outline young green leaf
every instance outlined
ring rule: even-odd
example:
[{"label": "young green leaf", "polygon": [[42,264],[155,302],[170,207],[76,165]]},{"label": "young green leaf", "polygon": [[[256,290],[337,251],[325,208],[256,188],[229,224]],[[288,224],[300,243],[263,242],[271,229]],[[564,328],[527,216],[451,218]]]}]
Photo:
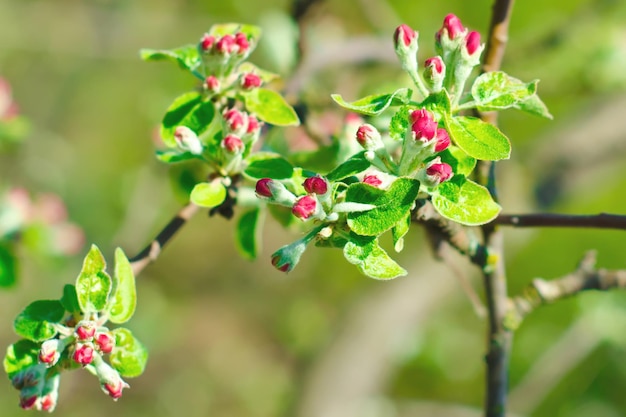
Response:
[{"label": "young green leaf", "polygon": [[388,190],[379,189],[364,183],[356,183],[349,186],[346,193],[346,201],[376,205],[374,209],[367,211],[349,213],[347,223],[351,230],[359,235],[370,236],[377,236],[391,228],[406,217],[414,203],[420,188],[419,181],[409,178],[399,178],[391,184]]},{"label": "young green leaf", "polygon": [[281,95],[274,91],[263,88],[256,88],[243,94],[245,105],[248,111],[255,114],[261,120],[270,124],[280,126],[297,126],[300,122],[298,117],[293,107],[289,105]]},{"label": "young green leaf", "polygon": [[553,119],[553,117],[548,110],[547,106],[543,102],[536,94],[531,96],[522,102],[518,103],[514,106],[515,108],[530,114],[548,119]]},{"label": "young green leaf", "polygon": [[412,94],[412,90],[405,88],[401,88],[390,94],[380,94],[370,95],[352,102],[347,102],[338,94],[332,94],[331,97],[337,104],[346,109],[367,115],[372,116],[380,114],[390,106],[396,106],[409,103]]},{"label": "young green leaf", "polygon": [[191,71],[195,70],[201,63],[201,59],[198,52],[197,45],[191,44],[170,50],[142,49],[140,51],[140,56],[143,61],[157,61],[164,60],[177,63],[181,69],[185,69]]},{"label": "young green leaf", "polygon": [[388,255],[378,244],[378,238],[371,236],[359,236],[351,233],[349,240],[345,245],[343,251],[345,258],[351,263],[357,266],[362,273],[372,278],[379,279],[390,279],[405,275],[407,272],[394,261]]},{"label": "young green leaf", "polygon": [[275,179],[286,179],[291,178],[294,173],[294,167],[283,157],[279,154],[270,152],[258,152],[250,155],[245,161],[248,164],[244,171],[245,174],[254,179],[268,178]]},{"label": "young green leaf", "polygon": [[196,184],[191,192],[190,197],[191,202],[199,206],[211,208],[216,207],[223,203],[226,198],[227,193],[226,189],[222,183],[213,181],[214,182],[204,182]]},{"label": "young green leaf", "polygon": [[121,248],[117,248],[115,252],[115,268],[114,277],[116,285],[107,305],[107,309],[110,321],[114,323],[123,323],[129,320],[134,313],[136,305],[136,295],[135,278],[130,263]]},{"label": "young green leaf", "polygon": [[466,153],[470,156],[477,159],[494,161],[510,158],[511,146],[509,140],[498,128],[491,124],[474,117],[456,116],[458,117],[447,117],[445,120],[446,127],[453,142]]},{"label": "young green leaf", "polygon": [[80,313],[80,307],[75,286],[71,284],[66,284],[63,290],[63,294],[60,301],[65,310],[71,313]]},{"label": "young green leaf", "polygon": [[82,269],[76,281],[76,290],[79,304],[82,312],[86,314],[100,311],[104,309],[106,305],[112,285],[111,279],[105,271],[106,264],[104,258],[96,245],[92,245],[90,250],[84,260]]},{"label": "young green leaf", "polygon": [[410,113],[413,107],[407,106],[401,106],[392,117],[390,122],[389,129],[389,134],[391,138],[398,141],[402,141],[405,137],[405,135],[411,123],[410,120]]},{"label": "young green leaf", "polygon": [[352,156],[344,162],[335,168],[329,173],[326,176],[329,181],[338,181],[343,179],[357,174],[364,171],[370,167],[371,163],[364,157],[365,151],[356,154]]},{"label": "young green leaf", "polygon": [[489,222],[497,216],[501,208],[493,199],[486,188],[472,181],[466,179],[461,175],[455,175],[452,179],[439,185],[436,189],[432,196],[432,203],[436,210],[443,216],[449,219],[465,225],[472,226],[484,224]]},{"label": "young green leaf", "polygon": [[422,101],[419,106],[421,108],[425,108],[430,111],[434,113],[436,120],[442,120],[450,116],[451,112],[451,104],[450,97],[445,89],[437,93],[431,94]]},{"label": "young green leaf", "polygon": [[397,252],[401,252],[404,247],[404,237],[408,232],[410,227],[411,221],[411,217],[410,212],[402,219],[391,229],[394,246],[394,250]]},{"label": "young green leaf", "polygon": [[171,164],[191,160],[199,157],[190,152],[181,152],[174,150],[156,150],[156,156],[160,161]]},{"label": "young green leaf", "polygon": [[536,93],[538,80],[527,83],[512,77],[501,71],[485,72],[477,78],[472,86],[471,93],[472,97],[476,103],[479,111],[495,111],[510,108],[527,99],[531,96]]},{"label": "young green leaf", "polygon": [[260,222],[259,221],[261,213],[259,208],[254,208],[243,213],[238,220],[236,231],[236,239],[237,247],[241,255],[248,260],[252,260],[256,259],[259,249],[260,244],[257,231],[260,226]]},{"label": "young green leaf", "polygon": [[450,145],[446,150],[439,153],[438,156],[440,156],[442,161],[450,165],[455,175],[461,175],[468,176],[473,170],[476,165],[476,159],[470,156],[458,147]]},{"label": "young green leaf", "polygon": [[280,77],[278,74],[262,69],[255,65],[247,61],[246,61],[239,65],[237,71],[242,74],[247,73],[253,73],[259,76],[261,80],[262,80],[264,84],[268,83]]},{"label": "young green leaf", "polygon": [[40,347],[39,343],[26,339],[22,339],[7,348],[7,352],[4,358],[3,363],[4,369],[9,378],[13,378],[14,375],[23,370],[31,366],[38,364],[38,358]]},{"label": "young green leaf", "polygon": [[15,283],[17,274],[17,261],[12,249],[9,243],[2,243],[0,246],[0,287],[10,287]]},{"label": "young green leaf", "polygon": [[228,34],[233,34],[237,32],[241,32],[254,39],[258,39],[261,35],[262,31],[260,27],[254,25],[235,23],[227,23],[225,24],[218,24],[212,25],[208,33],[214,36],[222,36]]},{"label": "young green leaf", "polygon": [[110,364],[115,369],[124,377],[137,377],[143,373],[148,357],[148,353],[144,346],[134,337],[131,331],[125,328],[117,328],[111,331],[115,338],[116,343],[110,357]]},{"label": "young green leaf", "polygon": [[51,323],[60,323],[64,316],[65,310],[60,301],[56,300],[38,300],[28,305],[16,318],[14,322],[14,330],[20,336],[33,341],[38,342],[46,340],[54,336],[58,332]]},{"label": "young green leaf", "polygon": [[185,126],[192,130],[199,136],[210,127],[215,115],[215,108],[213,103],[209,101],[202,101],[201,94],[194,92],[188,92],[176,98],[168,108],[161,124],[160,134],[164,143],[169,147],[173,148],[177,146],[174,136],[175,131],[178,126]]}]

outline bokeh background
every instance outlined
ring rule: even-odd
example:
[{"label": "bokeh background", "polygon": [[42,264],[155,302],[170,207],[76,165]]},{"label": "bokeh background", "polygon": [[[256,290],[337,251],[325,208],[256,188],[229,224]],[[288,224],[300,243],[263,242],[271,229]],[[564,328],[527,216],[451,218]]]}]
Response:
[{"label": "bokeh background", "polygon": [[[138,277],[139,305],[130,327],[151,351],[147,369],[116,404],[102,393],[95,378],[83,371],[63,375],[57,415],[68,416],[362,417],[479,416],[483,397],[483,360],[486,322],[476,314],[458,282],[462,274],[482,296],[478,272],[456,255],[444,263],[434,261],[420,229],[412,231],[398,260],[411,274],[387,283],[368,279],[344,261],[339,250],[310,249],[299,266],[287,276],[271,268],[268,254],[297,237],[269,220],[263,233],[264,251],[256,262],[242,261],[235,249],[232,222],[199,214],[182,230],[157,261]],[[0,156],[0,187],[23,186],[35,193],[54,192],[67,204],[69,218],[84,229],[87,243],[97,243],[109,259],[118,245],[131,255],[138,252],[182,205],[172,190],[169,168],[154,159],[154,132],[166,107],[177,95],[194,87],[194,80],[169,64],[140,62],[137,51],[142,47],[167,48],[194,42],[214,23],[238,21],[262,26],[265,34],[251,61],[283,75],[282,89],[308,106],[311,129],[321,135],[337,132],[343,114],[328,97],[337,91],[349,99],[409,84],[394,57],[391,36],[397,24],[406,23],[420,31],[420,60],[433,54],[432,38],[446,13],[455,12],[468,27],[486,33],[490,16],[491,0],[400,1],[366,0],[322,1],[309,12],[300,26],[304,53],[299,61],[296,46],[299,30],[289,1],[111,0],[0,0],[0,75],[10,82],[22,115],[30,120],[31,131],[22,143],[4,147]],[[500,165],[501,199],[506,212],[626,213],[626,3],[618,0],[525,0],[515,5],[504,69],[522,80],[541,79],[540,94],[556,118],[551,122],[512,112],[501,115],[501,128],[513,140],[513,157]],[[545,417],[618,417],[626,414],[626,292],[589,293],[542,308],[531,315],[516,334],[511,363],[510,415]],[[586,250],[596,248],[600,267],[626,269],[624,231],[550,230],[507,230],[507,262],[511,293],[519,291],[535,277],[554,278],[572,271]],[[30,300],[60,297],[62,286],[77,276],[87,245],[73,257],[41,256],[25,249],[20,252],[20,280],[14,288],[0,291],[0,345],[13,343],[12,319]],[[23,415],[9,380],[0,378],[0,409],[5,417]],[[292,129],[282,134],[301,138],[303,132]]]}]

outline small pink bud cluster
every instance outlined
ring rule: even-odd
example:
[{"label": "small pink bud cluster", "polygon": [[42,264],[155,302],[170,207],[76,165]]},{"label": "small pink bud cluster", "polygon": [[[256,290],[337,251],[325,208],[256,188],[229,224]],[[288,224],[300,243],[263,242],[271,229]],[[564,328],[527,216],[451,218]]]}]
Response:
[{"label": "small pink bud cluster", "polygon": [[256,141],[260,135],[261,124],[256,117],[236,108],[229,108],[223,112],[222,117],[223,131],[225,135],[220,144],[224,154],[225,162],[229,163],[228,169],[235,168],[232,164],[236,163],[235,159],[240,160],[239,156],[243,154],[246,148]]},{"label": "small pink bud cluster", "polygon": [[379,188],[382,186],[383,182],[378,175],[374,174],[369,174],[364,176],[362,182],[366,184],[370,185],[374,187]]},{"label": "small pink bud cluster", "polygon": [[56,406],[58,398],[58,389],[60,374],[55,374],[49,377],[46,373],[46,367],[42,364],[33,365],[19,372],[11,378],[13,386],[20,391],[19,400],[19,406],[23,409],[28,410],[32,409],[35,410],[52,412]]},{"label": "small pink bud cluster", "polygon": [[446,130],[442,128],[438,128],[438,123],[436,122],[432,113],[425,109],[419,109],[412,112],[410,116],[412,123],[411,128],[412,136],[415,140],[427,145],[434,144],[434,152],[440,152],[448,148],[450,144],[450,139]]},{"label": "small pink bud cluster", "polygon": [[203,35],[199,44],[199,49],[204,53],[215,53],[221,55],[227,56],[235,54],[242,55],[247,55],[250,51],[250,43],[246,35],[240,31],[234,34],[226,34],[220,37],[208,34]]},{"label": "small pink bud cluster", "polygon": [[435,187],[441,183],[446,181],[450,179],[454,174],[451,166],[445,162],[441,162],[441,158],[437,157],[427,164],[425,171],[425,182],[431,187]]}]

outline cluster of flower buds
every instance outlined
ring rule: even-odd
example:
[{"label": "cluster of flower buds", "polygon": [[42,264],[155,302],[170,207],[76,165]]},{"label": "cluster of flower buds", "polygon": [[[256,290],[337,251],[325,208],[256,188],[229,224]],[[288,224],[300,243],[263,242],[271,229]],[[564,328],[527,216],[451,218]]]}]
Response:
[{"label": "cluster of flower buds", "polygon": [[60,378],[60,374],[56,373],[48,374],[46,365],[36,364],[24,369],[13,376],[11,380],[13,386],[20,391],[20,399],[19,404],[22,409],[28,410],[32,409],[35,410],[51,412],[55,409],[58,399],[58,390]]},{"label": "cluster of flower buds", "polygon": [[261,128],[261,122],[254,116],[236,108],[228,108],[222,113],[223,138],[220,144],[222,150],[223,160],[223,167],[225,171],[229,172],[238,170],[245,150],[250,148],[260,136]]},{"label": "cluster of flower buds", "polygon": [[256,184],[255,190],[258,197],[271,203],[290,207],[293,215],[302,220],[316,219],[323,220],[327,218],[327,211],[330,207],[330,186],[327,180],[320,176],[313,176],[305,179],[302,185],[306,193],[305,195],[297,196],[286,188],[284,184],[279,181],[267,178],[260,179]]}]

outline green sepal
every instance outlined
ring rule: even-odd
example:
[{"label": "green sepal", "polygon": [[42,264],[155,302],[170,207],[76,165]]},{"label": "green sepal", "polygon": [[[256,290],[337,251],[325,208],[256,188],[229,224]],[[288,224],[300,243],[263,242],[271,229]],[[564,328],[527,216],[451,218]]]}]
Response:
[{"label": "green sepal", "polygon": [[437,155],[441,157],[441,161],[450,165],[455,175],[463,175],[467,177],[475,168],[477,161],[476,159],[470,156],[458,147],[451,145],[445,150],[437,154]]},{"label": "green sepal", "polygon": [[401,252],[404,247],[404,237],[408,232],[410,228],[411,220],[411,214],[412,213],[408,212],[405,217],[396,223],[391,229],[394,246],[394,250],[397,252]]},{"label": "green sepal", "polygon": [[449,219],[465,225],[472,226],[481,225],[490,222],[499,214],[501,207],[495,202],[486,188],[470,180],[461,175],[456,175],[451,179],[441,184],[436,188],[432,194],[432,203],[436,210],[443,216]]},{"label": "green sepal", "polygon": [[136,377],[142,374],[146,365],[148,357],[148,353],[146,349],[134,336],[131,331],[125,328],[117,328],[111,331],[116,341],[115,346],[110,355],[110,363],[113,368],[119,372],[122,377]]},{"label": "green sepal", "polygon": [[279,154],[271,152],[258,152],[251,155],[245,159],[247,165],[244,171],[244,174],[254,179],[268,178],[281,180],[291,178],[294,173],[294,167],[283,157]]},{"label": "green sepal", "polygon": [[106,311],[108,312],[109,321],[119,324],[128,321],[134,313],[136,305],[136,290],[134,273],[128,259],[121,248],[117,248],[115,252],[115,265],[114,278],[115,286],[108,303]]},{"label": "green sepal", "polygon": [[260,250],[260,243],[258,229],[261,225],[260,219],[261,213],[259,207],[243,212],[237,223],[236,230],[236,244],[241,256],[249,260],[255,260]]},{"label": "green sepal", "polygon": [[390,122],[389,129],[389,134],[391,138],[397,141],[401,141],[404,140],[407,131],[410,125],[410,113],[414,108],[411,106],[401,106],[392,117]]},{"label": "green sepal", "polygon": [[407,88],[401,88],[390,94],[377,94],[367,96],[352,102],[347,102],[338,94],[332,94],[331,97],[334,101],[342,107],[348,110],[367,115],[372,116],[380,114],[390,106],[396,106],[409,103],[412,94],[412,90]]},{"label": "green sepal", "polygon": [[260,77],[260,78],[264,84],[271,82],[279,78],[279,75],[275,73],[262,69],[255,65],[247,61],[240,64],[237,70],[239,74],[253,73]]},{"label": "green sepal", "polygon": [[424,108],[432,112],[435,116],[435,120],[443,120],[451,114],[451,101],[449,96],[446,90],[441,90],[440,92],[431,94],[422,101],[419,106],[420,108]]},{"label": "green sepal", "polygon": [[9,287],[15,284],[17,277],[17,260],[12,245],[8,242],[0,242],[0,287]]},{"label": "green sepal", "polygon": [[495,126],[478,118],[463,116],[445,118],[446,127],[452,141],[468,155],[477,159],[493,161],[507,159],[510,157],[511,147],[509,139]]},{"label": "green sepal", "polygon": [[392,259],[388,255],[378,244],[378,238],[373,236],[361,236],[351,233],[348,241],[345,245],[343,251],[344,257],[351,263],[357,266],[362,273],[374,279],[391,279],[408,274],[405,270],[401,267]]},{"label": "green sepal", "polygon": [[190,201],[196,205],[209,208],[216,207],[223,203],[227,195],[226,187],[220,181],[214,181],[210,182],[203,182],[195,185],[190,194]]},{"label": "green sepal", "polygon": [[347,217],[347,223],[351,230],[357,234],[365,236],[377,236],[390,229],[407,216],[413,206],[419,192],[420,182],[414,179],[401,177],[395,180],[387,190],[380,189],[364,183],[356,183],[349,186],[346,192],[346,201],[376,205],[374,209],[366,211],[349,213]]},{"label": "green sepal", "polygon": [[249,112],[253,113],[261,120],[272,125],[283,126],[296,126],[300,124],[299,118],[292,106],[288,104],[284,98],[278,92],[263,88],[256,88],[248,92],[242,93],[246,108]]},{"label": "green sepal", "polygon": [[65,313],[65,309],[59,300],[39,300],[31,303],[17,316],[14,322],[14,329],[15,333],[22,337],[36,342],[40,342],[51,338],[56,335],[57,331],[53,323],[58,323],[62,321]]},{"label": "green sepal", "polygon": [[86,314],[98,312],[105,308],[112,286],[112,281],[108,274],[105,272],[106,264],[102,254],[96,245],[92,245],[87,255],[84,260],[82,269],[76,281],[76,290],[79,304],[82,312]]},{"label": "green sepal", "polygon": [[199,159],[199,156],[187,151],[181,152],[174,150],[156,150],[156,157],[161,161],[170,164],[175,163],[182,162],[194,159]]},{"label": "green sepal", "polygon": [[189,92],[178,96],[168,108],[161,124],[160,133],[163,142],[169,147],[174,148],[177,146],[174,136],[175,131],[178,126],[185,126],[195,132],[199,137],[212,126],[215,114],[215,105],[210,101],[202,101],[201,95],[196,92]]},{"label": "green sepal", "polygon": [[193,71],[201,64],[201,59],[196,44],[190,44],[169,50],[145,49],[140,49],[140,56],[143,61],[160,61],[164,60],[177,63],[181,69]]},{"label": "green sepal", "polygon": [[348,159],[335,168],[329,173],[325,177],[330,181],[338,181],[343,179],[357,174],[364,171],[370,167],[371,163],[365,157],[365,151],[356,154],[352,156]]},{"label": "green sepal", "polygon": [[63,294],[60,301],[65,310],[71,313],[81,313],[81,308],[79,303],[75,285],[70,284],[66,284],[63,289]]},{"label": "green sepal", "polygon": [[40,344],[28,339],[22,339],[17,342],[9,346],[8,347],[3,362],[4,369],[10,379],[19,372],[34,365],[38,365],[38,357],[40,349]]}]

